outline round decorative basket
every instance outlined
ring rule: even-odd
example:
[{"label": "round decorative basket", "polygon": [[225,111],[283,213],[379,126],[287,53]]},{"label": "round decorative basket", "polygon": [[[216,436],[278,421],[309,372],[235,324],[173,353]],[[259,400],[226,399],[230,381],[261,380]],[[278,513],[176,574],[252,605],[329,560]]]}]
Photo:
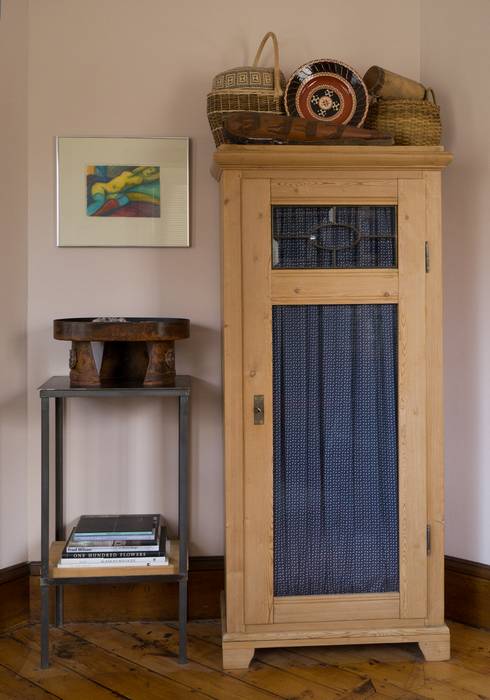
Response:
[{"label": "round decorative basket", "polygon": [[367,128],[387,132],[393,135],[396,145],[439,145],[441,140],[441,128],[440,109],[435,100],[434,92],[428,88],[424,100],[414,99],[384,99],[374,100],[370,105],[364,126]]},{"label": "round decorative basket", "polygon": [[296,69],[287,83],[284,100],[287,113],[292,116],[323,121],[330,124],[347,125],[358,127],[362,126],[366,116],[368,107],[368,91],[362,79],[352,67],[337,60],[324,58],[310,61]]},{"label": "round decorative basket", "polygon": [[[220,73],[214,77],[212,84],[212,90],[207,97],[207,109],[208,119],[216,146],[226,142],[225,136],[223,132],[223,121],[229,113],[247,111],[284,114],[283,93],[286,80],[279,67],[279,51],[277,37],[273,32],[268,32],[261,41],[252,66],[246,66],[229,69]],[[265,44],[270,38],[273,42],[274,52],[274,67],[262,67],[258,66]]]}]

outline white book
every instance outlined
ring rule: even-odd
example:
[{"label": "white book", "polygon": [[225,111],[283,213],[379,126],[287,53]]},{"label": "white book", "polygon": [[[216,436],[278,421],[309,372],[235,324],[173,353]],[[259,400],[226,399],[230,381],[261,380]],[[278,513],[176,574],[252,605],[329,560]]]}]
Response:
[{"label": "white book", "polygon": [[60,559],[58,566],[65,568],[80,568],[101,567],[108,568],[113,567],[140,566],[167,566],[169,563],[168,557],[125,557],[117,558],[113,557],[107,558],[80,558]]},{"label": "white book", "polygon": [[70,553],[89,553],[123,551],[123,552],[142,551],[159,551],[161,546],[160,541],[156,544],[145,545],[140,543],[136,545],[127,545],[125,541],[115,541],[98,546],[91,546],[87,543],[81,543],[81,546],[68,544],[65,550]]}]

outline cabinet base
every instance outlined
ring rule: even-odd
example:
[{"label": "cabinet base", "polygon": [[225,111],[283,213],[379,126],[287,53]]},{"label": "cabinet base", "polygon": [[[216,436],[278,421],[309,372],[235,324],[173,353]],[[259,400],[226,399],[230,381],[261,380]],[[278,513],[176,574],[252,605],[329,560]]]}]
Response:
[{"label": "cabinet base", "polygon": [[233,670],[248,669],[250,663],[254,655],[255,647],[253,646],[242,646],[235,644],[227,644],[223,643],[223,670]]},{"label": "cabinet base", "polygon": [[443,625],[436,627],[376,629],[359,629],[300,632],[288,632],[284,631],[257,633],[223,633],[223,666],[224,670],[241,669],[247,669],[253,657],[255,649],[269,647],[282,647],[336,645],[372,644],[417,642],[426,661],[435,661],[448,660],[450,656],[450,639],[448,626]]},{"label": "cabinet base", "polygon": [[446,640],[438,641],[431,641],[429,640],[419,641],[419,647],[426,661],[444,661],[450,659],[450,644],[449,633]]}]

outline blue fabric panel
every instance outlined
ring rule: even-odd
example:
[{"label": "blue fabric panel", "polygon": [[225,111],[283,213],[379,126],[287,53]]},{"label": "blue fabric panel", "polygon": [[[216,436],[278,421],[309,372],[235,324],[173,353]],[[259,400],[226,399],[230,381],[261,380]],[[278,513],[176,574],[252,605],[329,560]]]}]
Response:
[{"label": "blue fabric panel", "polygon": [[[274,206],[272,210],[273,242],[273,268],[396,268],[396,207],[392,206],[305,206]],[[311,241],[299,237],[308,233],[320,224],[334,220],[338,224],[347,224],[356,228],[361,234],[360,242],[352,247],[338,251],[335,260],[331,251],[316,247]],[[327,247],[338,246],[347,246],[354,243],[357,234],[353,230],[342,226],[329,226],[316,232],[318,242]],[[375,238],[380,234],[389,238]]]},{"label": "blue fabric panel", "polygon": [[275,306],[273,312],[274,537],[274,587],[276,596],[398,591],[397,347],[397,305],[331,305]]}]

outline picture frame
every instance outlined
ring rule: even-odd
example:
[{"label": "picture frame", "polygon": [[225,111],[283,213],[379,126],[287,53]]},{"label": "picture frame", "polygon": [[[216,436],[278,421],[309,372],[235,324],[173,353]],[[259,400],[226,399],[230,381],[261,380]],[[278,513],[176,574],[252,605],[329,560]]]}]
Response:
[{"label": "picture frame", "polygon": [[189,247],[189,137],[64,137],[58,136],[56,140],[57,222],[57,247]]}]

